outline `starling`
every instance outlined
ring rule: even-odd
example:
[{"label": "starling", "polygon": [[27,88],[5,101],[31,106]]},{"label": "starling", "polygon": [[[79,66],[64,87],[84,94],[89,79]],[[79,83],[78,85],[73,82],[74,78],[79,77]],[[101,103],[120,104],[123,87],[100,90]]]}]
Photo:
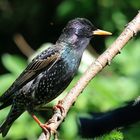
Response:
[{"label": "starling", "polygon": [[68,22],[67,26],[63,29],[62,33],[56,43],[56,44],[42,52],[32,60],[32,61],[20,75],[11,86],[0,98],[0,110],[6,107],[11,105],[10,111],[5,121],[0,127],[0,132],[4,138],[7,134],[10,128],[13,123],[23,112],[28,111],[35,121],[39,124],[42,129],[46,130],[47,126],[44,124],[42,124],[34,114],[34,111],[38,109],[43,105],[48,103],[54,99],[62,93],[62,92],[70,83],[77,71],[81,60],[82,55],[85,49],[94,35],[109,35],[112,33],[97,29],[90,21],[84,18],[77,18]]}]

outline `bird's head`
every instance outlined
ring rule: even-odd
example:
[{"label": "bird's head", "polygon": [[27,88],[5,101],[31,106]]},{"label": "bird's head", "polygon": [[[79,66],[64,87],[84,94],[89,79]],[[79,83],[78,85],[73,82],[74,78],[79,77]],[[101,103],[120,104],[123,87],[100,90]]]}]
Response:
[{"label": "bird's head", "polygon": [[88,20],[84,18],[77,18],[75,19],[74,19],[68,22],[66,26],[63,30],[62,34],[59,39],[58,41],[60,41],[72,44],[76,46],[81,48],[82,45],[84,49],[88,44],[90,40],[93,36],[100,35],[111,35],[112,33],[98,29]]}]

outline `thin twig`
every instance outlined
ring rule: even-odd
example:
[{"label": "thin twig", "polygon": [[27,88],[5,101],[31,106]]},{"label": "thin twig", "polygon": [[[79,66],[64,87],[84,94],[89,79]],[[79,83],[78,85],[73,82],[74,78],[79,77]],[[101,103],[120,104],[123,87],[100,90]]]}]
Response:
[{"label": "thin twig", "polygon": [[[121,34],[111,46],[101,55],[92,63],[84,74],[77,83],[71,90],[64,98],[62,101],[62,105],[65,110],[65,113],[60,117],[62,118],[58,117],[58,113],[56,113],[52,116],[51,121],[52,119],[54,123],[50,123],[49,126],[50,127],[54,130],[58,130],[57,129],[64,119],[66,117],[67,113],[72,105],[77,99],[77,98],[82,92],[86,86],[87,86],[91,79],[93,79],[97,73],[98,73],[108,64],[110,64],[111,60],[119,53],[124,46],[133,36],[137,34],[138,31],[140,31],[140,11],[135,18],[129,23],[128,24],[124,30]],[[46,136],[42,133],[38,140],[46,140]],[[49,135],[49,134],[50,133],[46,134]]]},{"label": "thin twig", "polygon": [[18,33],[19,34],[15,34],[13,38],[14,41],[17,46],[23,54],[29,58],[30,56],[34,54],[34,52],[35,52],[27,42],[22,35]]}]

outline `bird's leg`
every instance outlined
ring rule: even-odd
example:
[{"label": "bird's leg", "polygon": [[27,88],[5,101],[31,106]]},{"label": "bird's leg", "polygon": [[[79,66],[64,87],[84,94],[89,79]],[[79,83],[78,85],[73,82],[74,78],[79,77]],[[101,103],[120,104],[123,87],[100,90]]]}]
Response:
[{"label": "bird's leg", "polygon": [[38,124],[42,129],[46,135],[46,132],[49,132],[50,134],[51,128],[46,124],[41,123],[39,119],[34,115],[33,114],[31,115],[32,117]]},{"label": "bird's leg", "polygon": [[31,114],[32,117],[38,124],[42,129],[45,135],[46,135],[48,131],[50,135],[51,133],[52,130],[55,134],[57,134],[56,130],[53,129],[46,124],[41,123],[39,119],[33,114]]}]

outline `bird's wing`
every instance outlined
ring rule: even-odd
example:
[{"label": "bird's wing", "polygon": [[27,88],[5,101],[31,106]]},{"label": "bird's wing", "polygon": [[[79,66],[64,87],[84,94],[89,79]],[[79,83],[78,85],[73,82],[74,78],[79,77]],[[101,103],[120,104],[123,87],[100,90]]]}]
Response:
[{"label": "bird's wing", "polygon": [[15,81],[11,86],[0,98],[0,102],[2,102],[8,97],[12,95],[13,93],[21,88],[30,81],[32,80],[40,73],[45,69],[47,68],[48,70],[58,61],[60,57],[59,53],[57,49],[55,50],[51,49],[45,52],[47,53],[45,55],[41,55],[43,54],[43,52],[34,59],[33,60],[21,74]]},{"label": "bird's wing", "polygon": [[54,54],[46,58],[41,60],[37,60],[28,65],[28,66],[18,79],[17,78],[16,85],[20,86],[21,84],[22,86],[26,84],[25,83],[29,82],[30,81],[37,75],[42,72],[44,68],[48,68],[48,69],[55,63],[59,60],[59,54],[57,53]]}]

